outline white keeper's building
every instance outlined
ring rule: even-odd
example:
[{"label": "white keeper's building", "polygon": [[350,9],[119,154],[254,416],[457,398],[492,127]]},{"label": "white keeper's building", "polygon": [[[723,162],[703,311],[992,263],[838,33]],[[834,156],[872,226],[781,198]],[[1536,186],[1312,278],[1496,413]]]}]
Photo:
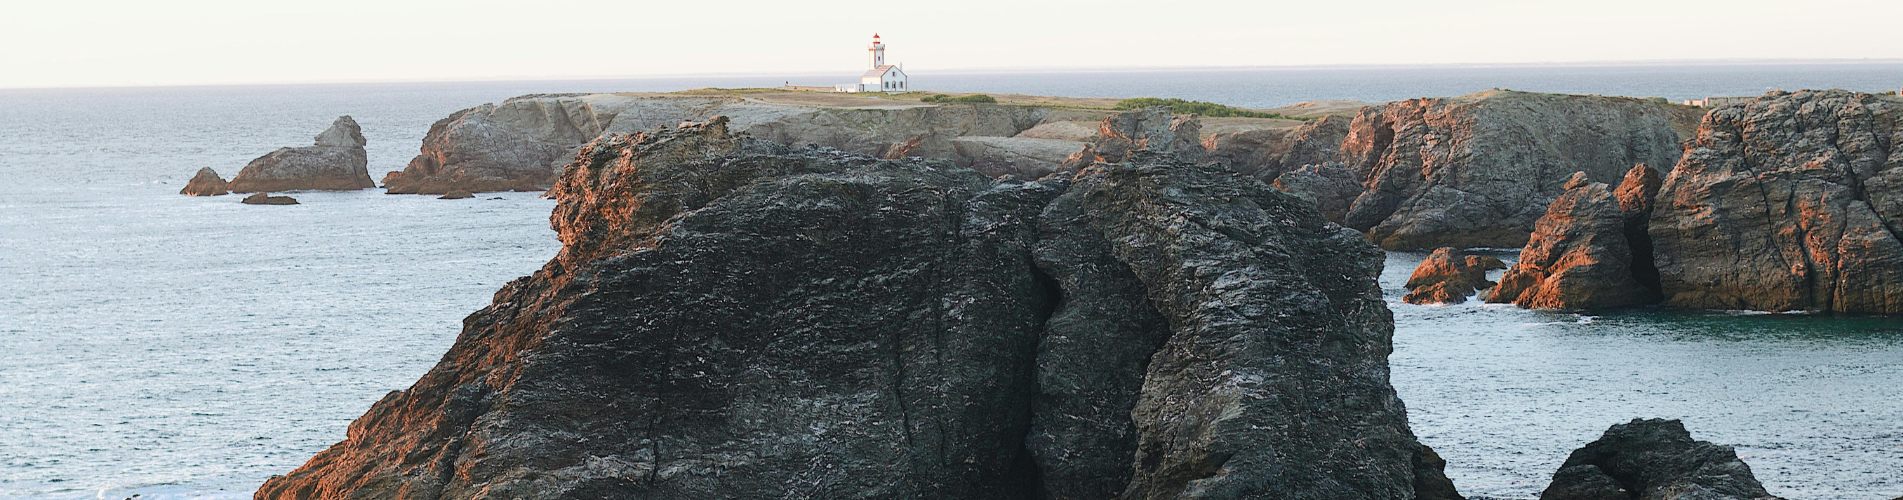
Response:
[{"label": "white keeper's building", "polygon": [[870,68],[862,74],[859,83],[835,85],[835,91],[842,92],[910,92],[909,80],[900,65],[887,64],[885,58],[885,46],[876,33],[868,49]]}]

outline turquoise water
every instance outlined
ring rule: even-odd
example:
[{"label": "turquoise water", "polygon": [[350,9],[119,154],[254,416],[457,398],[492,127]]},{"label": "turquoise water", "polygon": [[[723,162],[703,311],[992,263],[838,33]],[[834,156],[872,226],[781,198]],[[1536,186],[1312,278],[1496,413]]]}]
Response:
[{"label": "turquoise water", "polygon": [[[776,85],[782,76],[668,80],[395,84],[0,91],[0,250],[0,497],[244,497],[270,474],[285,472],[344,436],[345,426],[385,393],[405,387],[442,356],[467,314],[485,305],[498,287],[541,266],[559,247],[546,223],[552,202],[522,193],[455,201],[374,193],[296,193],[303,206],[242,207],[235,197],[189,198],[174,194],[197,168],[209,165],[228,177],[251,158],[284,145],[303,145],[339,114],[352,114],[366,129],[373,177],[404,166],[432,122],[458,109],[526,93]],[[1450,472],[1465,493],[1517,498],[1533,496],[1566,453],[1612,424],[1635,416],[1684,418],[1700,438],[1737,445],[1775,493],[1797,498],[1888,498],[1903,493],[1900,399],[1903,333],[1889,320],[1670,313],[1578,317],[1473,305],[1431,308],[1393,302],[1397,320],[1394,378],[1419,434],[1451,461]],[[1077,95],[1161,95],[1263,107],[1322,97],[1373,100],[1468,93],[1492,87],[1678,97],[1759,92],[1765,87],[1836,86],[1876,90],[1903,80],[1903,64],[1817,67],[1301,70],[1032,75],[912,75],[922,88]],[[1395,255],[1384,282],[1396,287],[1419,256]]]}]

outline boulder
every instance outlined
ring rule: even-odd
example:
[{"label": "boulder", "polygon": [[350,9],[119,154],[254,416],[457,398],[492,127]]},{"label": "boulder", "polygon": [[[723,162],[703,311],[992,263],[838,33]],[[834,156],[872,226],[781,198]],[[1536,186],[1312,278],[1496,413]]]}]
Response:
[{"label": "boulder", "polygon": [[1421,249],[1439,247],[1520,247],[1572,173],[1582,170],[1592,182],[1615,182],[1634,164],[1669,165],[1678,158],[1682,138],[1690,133],[1700,111],[1659,101],[1611,97],[1540,94],[1499,90],[1455,98],[1416,99],[1363,109],[1351,122],[1337,158],[1364,184],[1341,221],[1347,226],[1366,231],[1372,241],[1387,249]]},{"label": "boulder", "polygon": [[224,195],[229,193],[228,183],[212,169],[208,167],[200,168],[189,182],[181,189],[180,194],[191,196],[217,196]]},{"label": "boulder", "polygon": [[1635,419],[1628,423],[1611,426],[1599,439],[1573,452],[1554,475],[1554,479],[1541,495],[1541,500],[1709,500],[1740,499],[1770,500],[1779,498],[1768,493],[1755,478],[1749,466],[1739,459],[1732,447],[1694,440],[1679,420]]},{"label": "boulder", "polygon": [[242,199],[240,203],[252,205],[295,205],[299,204],[297,200],[288,196],[272,196],[268,193],[254,193]]},{"label": "boulder", "polygon": [[757,498],[761,497],[942,498],[1458,498],[1436,455],[1414,439],[1387,375],[1393,325],[1376,282],[1383,256],[1356,233],[1326,222],[1310,205],[1230,172],[1145,152],[1032,183],[1001,182],[945,162],[878,159],[826,149],[797,149],[739,136],[719,117],[708,123],[632,135],[609,134],[581,150],[551,193],[558,203],[551,220],[564,247],[541,271],[503,287],[491,305],[472,315],[447,355],[409,389],[389,394],[351,425],[345,440],[260,487],[259,497]]},{"label": "boulder", "polygon": [[1770,93],[1747,103],[1716,108],[1706,116],[1687,152],[1663,183],[1648,225],[1666,305],[1690,308],[1785,311],[1800,310],[1890,314],[1903,313],[1903,246],[1896,234],[1903,225],[1903,143],[1903,98],[1831,90]]},{"label": "boulder", "polygon": [[447,200],[466,199],[473,198],[474,194],[470,192],[457,190],[459,191],[453,191],[446,193],[438,198]]},{"label": "boulder", "polygon": [[367,153],[364,147],[366,142],[357,123],[349,116],[342,116],[316,137],[312,146],[293,148],[281,148],[249,162],[229,183],[230,191],[239,193],[303,190],[357,190],[377,187],[367,174]]},{"label": "boulder", "polygon": [[1659,296],[1646,225],[1658,183],[1657,173],[1642,163],[1629,170],[1616,193],[1603,183],[1591,182],[1583,172],[1574,175],[1537,224],[1529,242],[1487,300],[1496,303],[1512,303],[1525,308],[1575,310],[1603,309],[1657,303]]},{"label": "boulder", "polygon": [[1404,286],[1410,291],[1403,296],[1403,301],[1415,304],[1456,304],[1464,302],[1478,290],[1494,287],[1494,282],[1485,279],[1489,271],[1508,267],[1501,261],[1493,256],[1467,255],[1455,248],[1442,247],[1431,253],[1413,272]]}]

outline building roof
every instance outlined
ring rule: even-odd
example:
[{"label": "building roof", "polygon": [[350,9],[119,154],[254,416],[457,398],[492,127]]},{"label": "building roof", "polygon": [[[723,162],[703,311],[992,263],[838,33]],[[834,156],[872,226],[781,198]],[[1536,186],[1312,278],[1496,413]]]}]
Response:
[{"label": "building roof", "polygon": [[888,72],[896,68],[896,65],[880,65],[866,71],[862,76],[862,78],[881,78]]}]

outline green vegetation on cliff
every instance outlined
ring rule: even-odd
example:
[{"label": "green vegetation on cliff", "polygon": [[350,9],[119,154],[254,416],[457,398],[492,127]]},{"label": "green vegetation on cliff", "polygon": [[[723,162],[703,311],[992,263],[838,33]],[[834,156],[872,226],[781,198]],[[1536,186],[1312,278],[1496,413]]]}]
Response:
[{"label": "green vegetation on cliff", "polygon": [[1176,114],[1193,114],[1208,117],[1276,118],[1286,119],[1290,118],[1279,114],[1248,110],[1211,102],[1193,101],[1175,98],[1158,98],[1147,97],[1120,100],[1114,107],[1118,110],[1129,110],[1160,106],[1167,107]]}]

